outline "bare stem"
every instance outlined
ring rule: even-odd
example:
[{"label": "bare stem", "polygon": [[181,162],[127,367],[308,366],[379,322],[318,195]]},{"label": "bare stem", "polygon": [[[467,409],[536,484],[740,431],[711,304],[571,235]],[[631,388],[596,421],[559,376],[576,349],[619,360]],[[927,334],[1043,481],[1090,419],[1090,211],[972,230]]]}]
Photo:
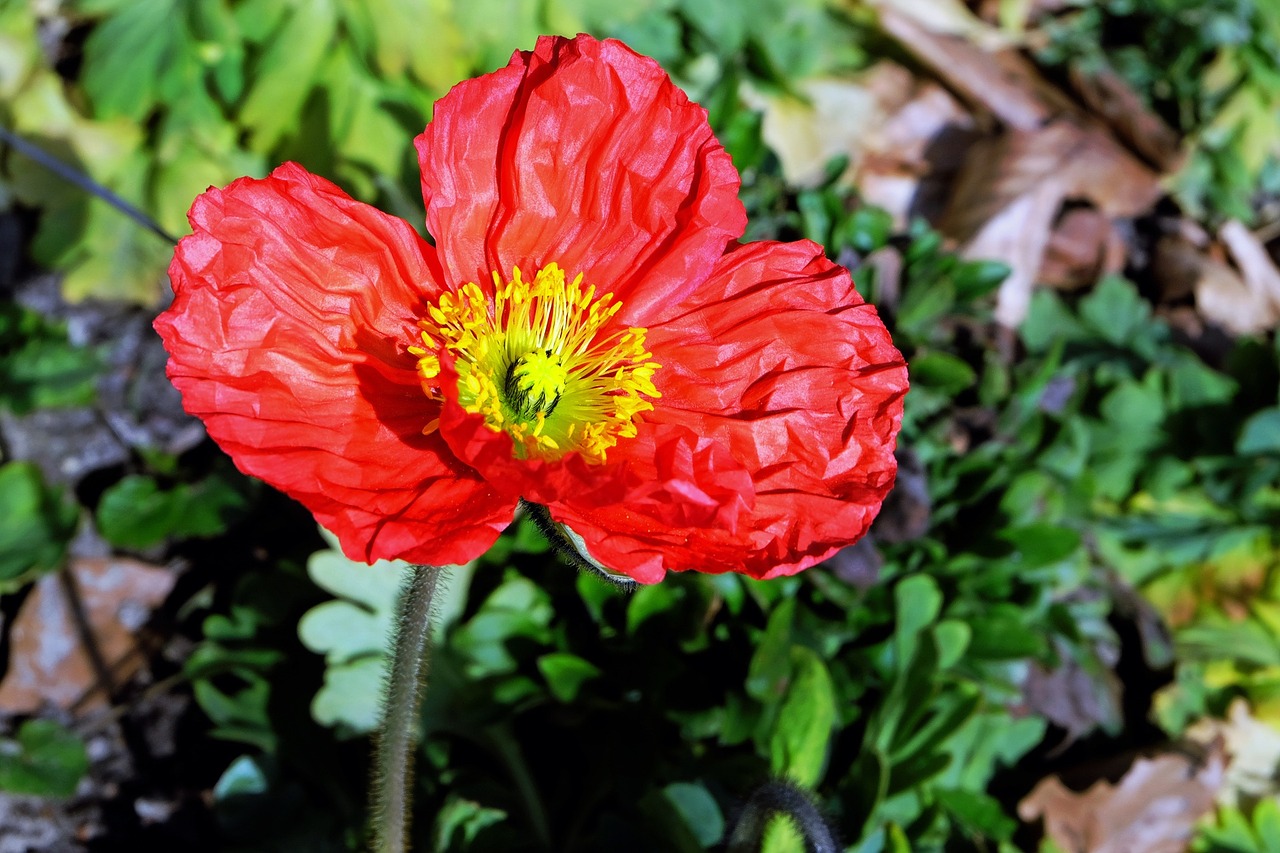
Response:
[{"label": "bare stem", "polygon": [[385,687],[382,725],[376,737],[371,804],[373,831],[373,852],[378,853],[403,853],[407,851],[414,759],[417,745],[420,701],[426,684],[433,598],[444,571],[435,566],[414,565],[401,591],[392,646],[392,657]]}]

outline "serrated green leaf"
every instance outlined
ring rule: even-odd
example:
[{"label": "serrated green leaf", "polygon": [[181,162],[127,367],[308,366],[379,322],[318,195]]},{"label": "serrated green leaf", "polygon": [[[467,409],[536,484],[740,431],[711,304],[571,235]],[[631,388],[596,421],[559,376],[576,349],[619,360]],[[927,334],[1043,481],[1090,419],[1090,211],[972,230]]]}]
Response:
[{"label": "serrated green leaf", "polygon": [[311,92],[326,57],[331,50],[337,24],[336,13],[330,0],[316,0],[292,6],[290,13],[268,43],[264,53],[254,67],[253,81],[239,113],[240,120],[250,131],[252,148],[265,152],[275,147],[287,133],[297,128],[302,107]]},{"label": "serrated green leaf", "polygon": [[145,118],[163,95],[176,94],[197,81],[200,69],[191,45],[183,7],[177,0],[137,0],[122,7],[96,25],[85,45],[85,62],[94,72],[83,76],[83,84],[94,106],[97,116],[103,118],[123,117],[136,122]]}]

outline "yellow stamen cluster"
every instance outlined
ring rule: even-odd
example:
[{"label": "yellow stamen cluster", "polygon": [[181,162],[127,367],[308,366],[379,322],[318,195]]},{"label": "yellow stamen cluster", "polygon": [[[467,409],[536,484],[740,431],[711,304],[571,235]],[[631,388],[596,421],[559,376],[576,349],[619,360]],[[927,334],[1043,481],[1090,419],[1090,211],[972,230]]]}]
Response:
[{"label": "yellow stamen cluster", "polygon": [[[492,298],[475,283],[468,283],[455,294],[445,293],[419,323],[423,346],[410,346],[424,390],[432,399],[444,399],[438,382],[442,349],[456,357],[459,402],[467,412],[481,414],[489,428],[510,434],[518,457],[553,459],[575,451],[597,464],[620,439],[635,436],[637,415],[654,407],[648,399],[660,396],[651,379],[660,366],[644,348],[645,328],[604,331],[622,306],[609,293],[597,298],[595,285],[583,288],[581,273],[570,282],[555,263],[543,267],[527,282],[518,267],[506,283],[496,271]],[[439,421],[432,421],[424,431],[435,431]]]}]

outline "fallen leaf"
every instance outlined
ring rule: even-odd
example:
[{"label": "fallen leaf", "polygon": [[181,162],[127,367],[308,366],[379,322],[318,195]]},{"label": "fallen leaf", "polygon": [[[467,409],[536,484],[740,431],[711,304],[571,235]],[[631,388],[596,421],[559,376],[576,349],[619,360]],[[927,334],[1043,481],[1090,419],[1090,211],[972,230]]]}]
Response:
[{"label": "fallen leaf", "polygon": [[0,685],[0,710],[10,713],[33,713],[46,703],[68,710],[81,711],[106,705],[108,697],[98,681],[95,665],[84,646],[67,596],[66,579],[71,578],[97,651],[115,683],[126,681],[144,663],[134,636],[172,589],[176,576],[171,570],[127,558],[80,558],[72,561],[62,573],[49,574],[40,579],[22,605],[10,631],[10,655],[8,671]]},{"label": "fallen leaf", "polygon": [[794,186],[814,186],[826,178],[827,164],[835,157],[846,157],[849,163],[840,181],[857,186],[864,201],[886,209],[901,228],[917,213],[934,219],[943,210],[951,181],[963,163],[964,152],[976,134],[971,116],[949,92],[933,81],[922,81],[897,63],[883,61],[849,78],[814,78],[796,84],[797,95],[769,94],[745,85],[742,97],[752,108],[762,111],[762,137],[779,158],[785,179]]},{"label": "fallen leaf", "polygon": [[1011,270],[998,289],[995,319],[1006,327],[1016,327],[1026,317],[1037,273],[1040,269],[1054,219],[1065,196],[1065,190],[1060,180],[1048,178],[1012,199],[1003,209],[986,221],[961,250],[965,258],[1003,261]]},{"label": "fallen leaf", "polygon": [[935,34],[958,37],[985,50],[993,50],[1011,45],[1015,40],[1011,34],[989,24],[976,15],[960,0],[871,0],[866,4],[882,13],[900,16],[909,20]]},{"label": "fallen leaf", "polygon": [[1227,807],[1239,807],[1280,793],[1277,781],[1280,770],[1280,732],[1273,726],[1254,717],[1245,699],[1237,697],[1230,706],[1225,720],[1207,718],[1197,721],[1188,728],[1186,735],[1192,741],[1206,745],[1220,739],[1225,745],[1225,751],[1229,761],[1224,782],[1217,796],[1217,803]]},{"label": "fallen leaf", "polygon": [[1076,290],[1093,284],[1105,275],[1122,271],[1125,262],[1126,246],[1112,221],[1095,208],[1075,207],[1063,212],[1055,223],[1045,250],[1037,280],[1041,283],[1066,291]]},{"label": "fallen leaf", "polygon": [[766,94],[750,86],[743,86],[742,95],[745,102],[762,113],[762,139],[779,158],[785,180],[795,186],[815,186],[823,180],[828,162],[839,156],[850,157],[850,168],[860,158],[867,130],[884,122],[885,114],[874,92],[861,79],[814,78],[799,82],[796,87],[799,96]]},{"label": "fallen leaf", "polygon": [[900,449],[894,453],[899,465],[895,485],[885,500],[881,511],[873,523],[873,533],[878,541],[891,544],[917,540],[929,531],[932,507],[926,467],[920,457],[912,451]]},{"label": "fallen leaf", "polygon": [[1052,669],[1033,662],[1022,685],[1023,699],[1020,709],[1043,717],[1065,731],[1065,737],[1055,751],[1065,749],[1080,738],[1099,728],[1114,729],[1122,722],[1121,704],[1123,685],[1113,670],[1119,658],[1119,647],[1099,640],[1094,644],[1099,661],[1104,665],[1098,672],[1092,672],[1069,654],[1061,655],[1060,663]]},{"label": "fallen leaf", "polygon": [[1011,273],[1000,288],[995,318],[1005,326],[1014,327],[1024,319],[1032,290],[1042,266],[1059,209],[1067,199],[1089,200],[1102,215],[1131,217],[1149,210],[1161,194],[1156,174],[1094,129],[1063,118],[1035,131],[1013,130],[972,145],[940,229],[961,242],[965,257],[1000,260],[1010,266]]},{"label": "fallen leaf", "polygon": [[1102,779],[1081,794],[1068,789],[1056,775],[1044,778],[1018,806],[1019,817],[1028,823],[1043,817],[1047,837],[1062,850],[1078,853],[1184,853],[1197,821],[1211,810],[1226,773],[1222,742],[1215,741],[1201,758],[1176,751],[1152,759],[1137,759],[1116,786]]},{"label": "fallen leaf", "polygon": [[864,202],[883,208],[892,215],[896,227],[903,228],[916,215],[935,222],[945,212],[952,185],[964,164],[966,152],[978,135],[972,116],[945,88],[932,81],[921,81],[908,75],[909,87],[895,101],[882,96],[881,103],[886,116],[882,124],[867,129],[864,156],[855,169],[853,179]]},{"label": "fallen leaf", "polygon": [[1280,315],[1276,305],[1261,290],[1249,287],[1239,273],[1229,265],[1212,257],[1181,237],[1166,234],[1157,242],[1153,258],[1153,275],[1160,284],[1165,300],[1178,298],[1188,292],[1194,293],[1197,310],[1207,320],[1237,335],[1256,334],[1275,327]]},{"label": "fallen leaf", "polygon": [[1185,154],[1179,135],[1145,104],[1141,98],[1123,78],[1108,69],[1085,69],[1076,63],[1069,70],[1070,83],[1091,113],[1106,123],[1120,139],[1162,173],[1173,173],[1181,167]]},{"label": "fallen leaf", "polygon": [[1245,226],[1237,220],[1230,220],[1221,226],[1218,235],[1240,272],[1244,282],[1250,291],[1269,302],[1276,309],[1280,309],[1280,271],[1259,239]]},{"label": "fallen leaf", "polygon": [[888,4],[877,5],[880,25],[886,33],[901,43],[918,61],[965,98],[981,106],[1009,127],[1032,132],[1051,119],[1057,111],[1036,94],[1036,85],[1028,81],[1035,75],[1030,65],[1009,52],[997,54],[985,50],[963,37],[939,33],[916,18]]}]

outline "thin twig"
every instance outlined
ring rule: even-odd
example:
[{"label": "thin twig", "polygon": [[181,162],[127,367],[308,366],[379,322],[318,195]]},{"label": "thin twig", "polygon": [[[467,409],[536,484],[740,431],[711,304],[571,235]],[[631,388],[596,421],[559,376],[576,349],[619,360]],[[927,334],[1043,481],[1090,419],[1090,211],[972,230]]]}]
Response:
[{"label": "thin twig", "polygon": [[67,181],[96,197],[100,198],[137,223],[171,244],[176,244],[178,239],[145,213],[79,170],[53,156],[0,125],[0,140],[28,158],[38,163]]},{"label": "thin twig", "polygon": [[71,618],[94,673],[97,686],[104,691],[110,703],[114,703],[116,696],[116,688],[110,668],[103,655],[84,607],[84,603],[75,577],[71,569],[65,567],[58,572],[58,577]]},{"label": "thin twig", "polygon": [[390,668],[385,687],[382,725],[376,737],[371,807],[375,853],[403,853],[407,850],[414,759],[417,743],[420,702],[427,675],[433,599],[443,572],[439,567],[415,565],[400,594]]}]

